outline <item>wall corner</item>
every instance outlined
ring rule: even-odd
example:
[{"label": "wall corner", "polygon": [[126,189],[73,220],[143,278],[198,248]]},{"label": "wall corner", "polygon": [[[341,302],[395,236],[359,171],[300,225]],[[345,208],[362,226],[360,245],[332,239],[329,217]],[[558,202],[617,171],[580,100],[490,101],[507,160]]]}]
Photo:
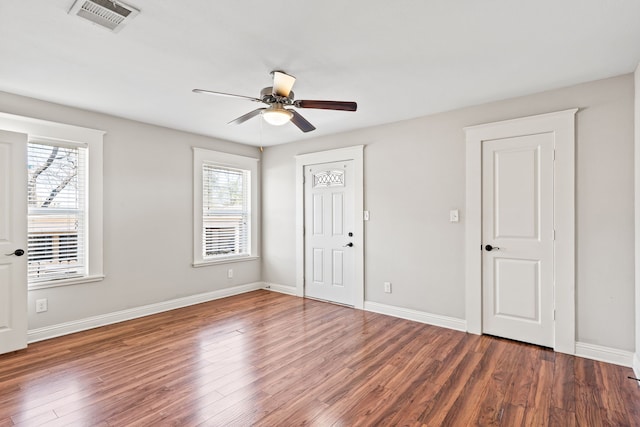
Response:
[{"label": "wall corner", "polygon": [[633,366],[636,376],[640,375],[640,65],[639,63],[634,73],[634,212],[635,234],[635,353]]}]

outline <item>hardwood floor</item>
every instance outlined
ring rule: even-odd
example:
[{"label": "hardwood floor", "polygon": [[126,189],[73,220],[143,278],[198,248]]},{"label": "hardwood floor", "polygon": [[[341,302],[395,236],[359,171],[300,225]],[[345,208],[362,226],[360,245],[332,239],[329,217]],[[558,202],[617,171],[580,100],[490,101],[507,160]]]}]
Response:
[{"label": "hardwood floor", "polygon": [[29,345],[27,350],[0,356],[0,426],[157,426],[161,425],[260,426],[312,425],[317,426],[442,426],[493,425],[512,426],[640,426],[640,388],[626,376],[634,374],[631,369],[560,354],[542,348],[486,336],[477,336],[330,304],[263,291],[258,291]]}]

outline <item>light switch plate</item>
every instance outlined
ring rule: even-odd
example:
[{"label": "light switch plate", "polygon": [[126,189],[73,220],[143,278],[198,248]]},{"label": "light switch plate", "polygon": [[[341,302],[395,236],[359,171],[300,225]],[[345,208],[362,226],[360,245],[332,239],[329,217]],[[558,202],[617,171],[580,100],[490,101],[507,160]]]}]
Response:
[{"label": "light switch plate", "polygon": [[459,222],[459,212],[456,208],[455,210],[450,210],[450,222],[455,223]]}]

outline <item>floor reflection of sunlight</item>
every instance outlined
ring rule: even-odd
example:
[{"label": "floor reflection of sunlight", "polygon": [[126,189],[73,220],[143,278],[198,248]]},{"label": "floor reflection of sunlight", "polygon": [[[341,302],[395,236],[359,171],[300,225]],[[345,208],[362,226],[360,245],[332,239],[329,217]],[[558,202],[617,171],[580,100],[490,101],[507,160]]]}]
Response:
[{"label": "floor reflection of sunlight", "polygon": [[251,326],[239,319],[229,319],[229,321],[218,322],[213,327],[204,329],[199,334],[199,348],[197,388],[191,398],[191,409],[196,415],[193,421],[205,422],[233,405],[233,413],[242,414],[253,409],[255,404],[251,399],[234,399],[233,393],[240,389],[250,394],[254,391],[257,376],[256,368],[252,362],[253,338],[246,333],[247,328]]},{"label": "floor reflection of sunlight", "polygon": [[86,404],[79,395],[81,391],[85,386],[77,372],[72,370],[56,373],[53,380],[47,376],[33,379],[21,386],[19,411],[12,418],[13,422],[18,424],[23,423],[30,425],[39,425],[83,408]]}]

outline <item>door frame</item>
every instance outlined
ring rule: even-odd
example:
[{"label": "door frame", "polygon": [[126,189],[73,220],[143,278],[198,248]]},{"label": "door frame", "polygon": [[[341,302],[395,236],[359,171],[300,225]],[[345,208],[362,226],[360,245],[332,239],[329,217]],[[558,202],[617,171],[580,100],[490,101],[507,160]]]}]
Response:
[{"label": "door frame", "polygon": [[296,164],[296,295],[304,298],[304,279],[305,275],[304,262],[305,243],[304,234],[304,166],[350,160],[354,161],[355,192],[354,217],[354,245],[355,259],[354,308],[364,309],[364,223],[363,219],[364,203],[364,184],[363,155],[364,145],[349,147],[305,154],[295,156]]},{"label": "door frame", "polygon": [[474,334],[482,334],[482,141],[543,133],[553,133],[555,158],[554,165],[554,177],[553,212],[555,237],[554,244],[554,298],[555,304],[554,351],[575,355],[575,118],[577,108],[562,111],[497,122],[465,127],[466,139],[466,208],[465,247],[465,285],[466,291],[465,302],[467,331]]}]

